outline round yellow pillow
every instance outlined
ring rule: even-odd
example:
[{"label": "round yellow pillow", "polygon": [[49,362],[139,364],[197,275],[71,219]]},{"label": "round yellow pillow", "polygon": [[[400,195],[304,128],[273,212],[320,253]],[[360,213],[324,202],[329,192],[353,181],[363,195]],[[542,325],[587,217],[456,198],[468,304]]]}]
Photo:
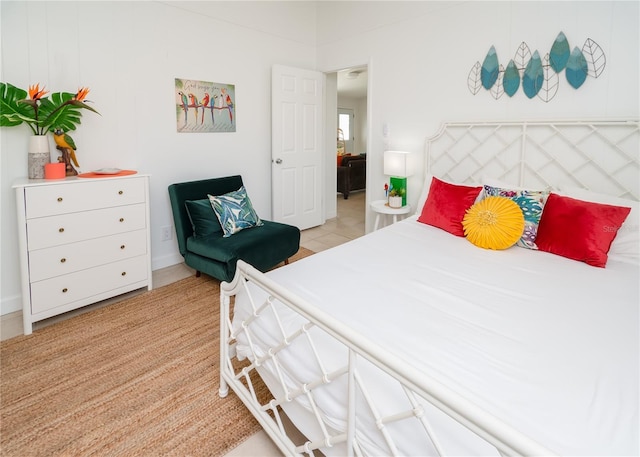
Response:
[{"label": "round yellow pillow", "polygon": [[499,250],[506,249],[514,245],[522,235],[525,223],[523,213],[519,205],[509,198],[495,196],[490,196],[477,203],[467,210],[462,222],[464,233],[467,239],[474,245],[487,249]]}]

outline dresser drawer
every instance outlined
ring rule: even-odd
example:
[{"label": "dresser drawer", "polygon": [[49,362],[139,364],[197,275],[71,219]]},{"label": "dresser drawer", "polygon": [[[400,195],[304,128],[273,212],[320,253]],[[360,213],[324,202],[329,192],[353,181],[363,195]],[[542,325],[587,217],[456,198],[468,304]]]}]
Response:
[{"label": "dresser drawer", "polygon": [[120,234],[42,249],[33,250],[29,252],[29,266],[30,278],[32,282],[63,275],[105,264],[145,254],[147,250],[145,229],[132,232],[128,232]]},{"label": "dresser drawer", "polygon": [[35,314],[61,306],[115,289],[147,279],[147,255],[133,258],[100,266],[37,282],[31,283],[31,312]]},{"label": "dresser drawer", "polygon": [[109,235],[142,229],[146,227],[146,209],[145,204],[132,205],[56,216],[45,217],[30,220],[27,225],[27,243],[29,251],[96,238]]},{"label": "dresser drawer", "polygon": [[71,177],[53,181],[19,179],[12,185],[16,192],[17,223],[19,228],[20,267],[24,334],[31,334],[35,322],[143,287],[151,291],[152,283],[149,244],[149,175],[139,174],[130,176],[89,179]]},{"label": "dresser drawer", "polygon": [[145,182],[144,178],[114,179],[103,178],[97,181],[78,181],[57,185],[29,187],[25,189],[26,209],[26,218],[28,219],[111,207],[145,202]]}]

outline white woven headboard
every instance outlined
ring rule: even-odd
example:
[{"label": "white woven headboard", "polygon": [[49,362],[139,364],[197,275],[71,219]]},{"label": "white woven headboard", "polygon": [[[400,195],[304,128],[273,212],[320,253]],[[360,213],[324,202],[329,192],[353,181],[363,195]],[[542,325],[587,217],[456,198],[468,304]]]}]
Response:
[{"label": "white woven headboard", "polygon": [[426,140],[426,172],[447,180],[460,183],[480,184],[485,176],[532,188],[556,187],[563,185],[585,188],[594,191],[640,201],[640,122],[636,120],[623,121],[548,121],[455,123],[444,123],[436,134]]}]

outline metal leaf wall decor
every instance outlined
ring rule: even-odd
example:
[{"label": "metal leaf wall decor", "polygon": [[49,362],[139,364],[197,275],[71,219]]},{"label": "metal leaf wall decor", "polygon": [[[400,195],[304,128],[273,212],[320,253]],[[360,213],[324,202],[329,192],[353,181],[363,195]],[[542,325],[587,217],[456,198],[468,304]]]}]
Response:
[{"label": "metal leaf wall decor", "polygon": [[565,72],[567,80],[571,86],[577,89],[585,82],[588,74],[588,66],[587,61],[582,52],[577,46],[571,53],[567,62],[566,70]]},{"label": "metal leaf wall decor", "polygon": [[589,76],[596,78],[600,76],[606,65],[606,58],[604,53],[600,46],[594,41],[588,38],[583,46],[582,51],[583,55],[584,55],[588,65],[588,72]]},{"label": "metal leaf wall decor", "polygon": [[522,80],[523,90],[528,98],[533,98],[540,90],[544,81],[544,73],[541,59],[537,50],[536,50],[527,64],[525,68]]},{"label": "metal leaf wall decor", "polygon": [[496,82],[498,78],[499,70],[499,64],[496,52],[494,47],[492,46],[484,60],[481,70],[481,81],[484,88],[488,90],[492,88]]},{"label": "metal leaf wall decor", "polygon": [[555,95],[558,89],[559,85],[559,76],[550,63],[550,55],[548,54],[544,57],[542,66],[544,74],[543,79],[544,81],[541,89],[538,94],[538,95],[543,101],[547,102],[552,99]]},{"label": "metal leaf wall decor", "polygon": [[570,54],[570,50],[568,42],[563,32],[560,32],[557,37],[552,46],[549,54],[550,58],[550,64],[552,68],[556,73],[560,73],[566,66]]},{"label": "metal leaf wall decor", "polygon": [[503,83],[503,79],[505,71],[503,66],[500,63],[498,70],[498,76],[496,82],[490,90],[492,96],[496,99],[500,98],[505,92]]},{"label": "metal leaf wall decor", "polygon": [[509,61],[503,76],[503,82],[505,93],[511,98],[517,91],[520,85],[520,80],[521,78],[520,73],[513,59]]},{"label": "metal leaf wall decor", "polygon": [[482,62],[478,61],[472,66],[467,78],[467,86],[474,96],[483,88],[489,91],[493,98],[498,99],[504,94],[513,97],[521,86],[526,96],[531,99],[536,96],[545,102],[549,102],[557,94],[560,82],[559,74],[564,70],[566,79],[570,86],[577,89],[585,83],[588,77],[597,78],[602,74],[606,65],[606,57],[601,47],[592,38],[587,38],[581,49],[575,46],[571,52],[568,39],[561,31],[542,60],[537,50],[532,54],[528,45],[523,41],[505,67],[499,62],[496,48],[492,45]]},{"label": "metal leaf wall decor", "polygon": [[467,84],[469,89],[473,95],[477,94],[480,90],[482,86],[481,81],[481,65],[478,60],[473,66],[470,71],[468,77]]}]

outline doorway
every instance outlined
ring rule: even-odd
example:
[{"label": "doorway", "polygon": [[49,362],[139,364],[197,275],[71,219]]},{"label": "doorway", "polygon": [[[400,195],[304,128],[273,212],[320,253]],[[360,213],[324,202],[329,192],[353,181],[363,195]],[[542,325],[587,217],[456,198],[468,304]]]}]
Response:
[{"label": "doorway", "polygon": [[[344,148],[346,153],[355,156],[367,156],[369,132],[368,111],[368,65],[364,65],[336,71],[336,124],[344,136]],[[366,194],[367,190],[366,186],[349,193],[348,200],[354,199],[347,204],[342,193],[336,192],[336,218],[350,221],[354,218],[363,219],[366,213]],[[364,166],[365,172],[368,178],[368,166]],[[336,183],[337,181],[337,168],[333,167],[336,173]],[[364,226],[361,233],[365,232]]]}]

